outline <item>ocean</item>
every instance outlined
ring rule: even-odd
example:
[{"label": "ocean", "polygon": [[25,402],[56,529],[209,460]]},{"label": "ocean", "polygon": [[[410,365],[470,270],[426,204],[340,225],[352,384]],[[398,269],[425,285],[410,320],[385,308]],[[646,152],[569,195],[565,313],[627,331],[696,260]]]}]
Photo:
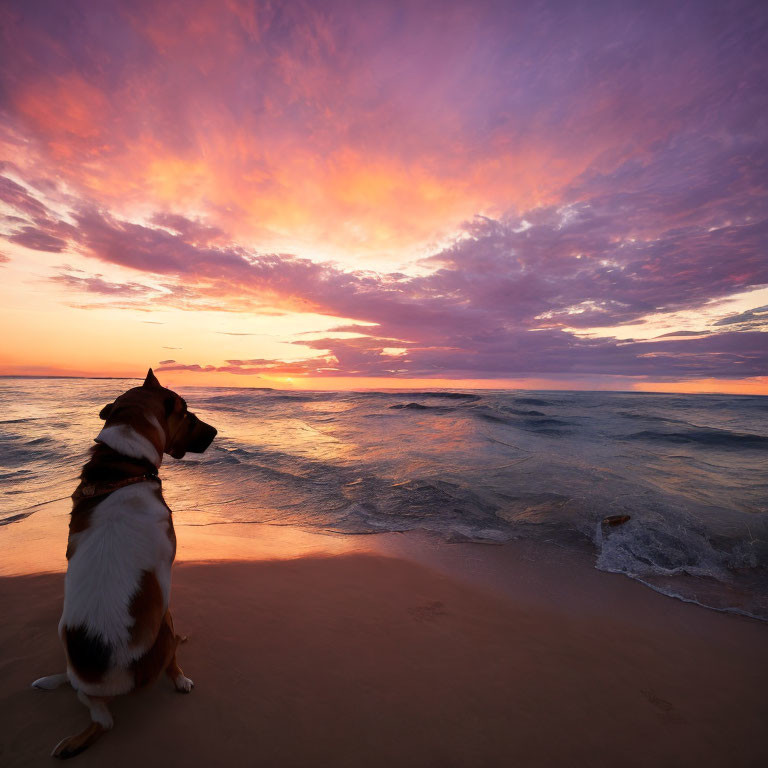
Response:
[{"label": "ocean", "polygon": [[[418,530],[448,541],[498,544],[522,537],[591,553],[596,569],[624,574],[672,597],[768,620],[768,397],[752,396],[496,390],[340,392],[314,392],[237,388],[187,387],[179,389],[193,411],[220,431],[209,452],[178,461],[166,456],[160,473],[176,526],[246,523],[293,526],[341,536]],[[0,378],[0,553],[5,529],[24,524],[49,503],[69,497],[100,424],[98,411],[137,380],[40,379]],[[604,519],[615,516],[630,518],[619,525],[606,525]]]}]

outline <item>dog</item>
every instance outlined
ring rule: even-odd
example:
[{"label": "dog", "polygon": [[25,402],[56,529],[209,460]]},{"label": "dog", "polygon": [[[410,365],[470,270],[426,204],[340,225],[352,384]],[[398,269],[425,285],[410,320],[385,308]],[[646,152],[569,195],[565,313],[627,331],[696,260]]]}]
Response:
[{"label": "dog", "polygon": [[158,471],[165,453],[179,460],[188,452],[202,453],[209,447],[218,431],[188,411],[186,402],[176,393],[162,386],[150,368],[143,385],[129,390],[101,410],[99,417],[106,422],[80,475],[80,482],[72,497],[73,501],[66,554],[68,562],[63,610],[58,630],[66,654],[67,672],[38,679],[31,685],[48,691],[68,681],[90,713],[91,724],[80,733],[61,740],[51,753],[54,757],[69,758],[83,751],[114,725],[107,705],[112,698],[145,686],[165,671],[179,692],[190,693],[194,682],[184,675],[176,659],[177,645],[185,639],[175,633],[169,607],[171,567],[175,557],[176,541],[171,511],[163,499]]}]

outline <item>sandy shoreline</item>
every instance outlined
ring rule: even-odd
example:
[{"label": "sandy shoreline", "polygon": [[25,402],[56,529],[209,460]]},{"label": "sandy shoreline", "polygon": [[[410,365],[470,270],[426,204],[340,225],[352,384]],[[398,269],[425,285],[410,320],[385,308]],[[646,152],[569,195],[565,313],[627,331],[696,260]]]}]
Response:
[{"label": "sandy shoreline", "polygon": [[[392,546],[389,555],[353,552],[236,562],[182,563],[175,568],[172,602],[177,628],[191,637],[180,653],[181,665],[197,685],[190,697],[175,694],[168,682],[113,704],[116,728],[76,761],[78,765],[150,766],[187,765],[632,766],[759,766],[768,762],[766,624],[670,600],[626,579],[599,573],[576,561],[541,562],[541,553],[522,546],[492,549],[508,564],[506,589],[492,583],[498,567],[481,568],[489,548],[462,547],[433,552],[424,565]],[[48,694],[28,689],[33,678],[61,670],[61,652],[55,634],[62,592],[61,573],[0,578],[0,682],[0,763],[4,766],[47,765],[53,744],[84,726],[88,715],[68,687]],[[405,549],[419,550],[423,545],[404,537]],[[463,574],[460,580],[446,575],[453,569]]]}]

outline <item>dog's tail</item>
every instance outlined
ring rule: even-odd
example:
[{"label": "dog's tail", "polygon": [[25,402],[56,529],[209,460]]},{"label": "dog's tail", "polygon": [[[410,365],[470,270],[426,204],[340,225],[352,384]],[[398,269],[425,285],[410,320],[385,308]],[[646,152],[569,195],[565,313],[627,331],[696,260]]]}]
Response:
[{"label": "dog's tail", "polygon": [[113,724],[112,716],[107,706],[110,697],[94,697],[86,695],[80,690],[77,697],[89,710],[92,723],[80,733],[66,738],[59,742],[51,753],[53,757],[64,759],[70,758],[80,753],[93,744],[106,731],[112,728]]},{"label": "dog's tail", "polygon": [[54,749],[50,756],[62,759],[67,759],[78,755],[90,746],[107,730],[99,723],[93,722],[81,732],[76,735],[68,737],[59,742]]}]

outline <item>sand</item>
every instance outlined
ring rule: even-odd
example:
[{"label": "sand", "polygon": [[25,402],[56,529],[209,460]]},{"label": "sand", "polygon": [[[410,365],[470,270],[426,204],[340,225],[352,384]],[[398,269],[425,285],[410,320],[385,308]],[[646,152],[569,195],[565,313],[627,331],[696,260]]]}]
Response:
[{"label": "sand", "polygon": [[[175,568],[172,603],[177,629],[190,637],[179,653],[181,665],[196,684],[191,695],[177,694],[167,680],[111,705],[116,727],[72,764],[84,766],[451,766],[768,766],[766,715],[768,625],[671,600],[623,577],[597,573],[584,562],[546,557],[546,552],[533,546],[436,548],[418,563],[412,555],[425,547],[415,539],[390,537],[377,552],[329,552],[235,562],[182,563]],[[85,727],[88,715],[68,686],[49,693],[28,688],[35,677],[62,671],[62,653],[55,634],[64,582],[60,573],[0,578],[0,766],[50,765],[49,751],[62,738]]]}]

